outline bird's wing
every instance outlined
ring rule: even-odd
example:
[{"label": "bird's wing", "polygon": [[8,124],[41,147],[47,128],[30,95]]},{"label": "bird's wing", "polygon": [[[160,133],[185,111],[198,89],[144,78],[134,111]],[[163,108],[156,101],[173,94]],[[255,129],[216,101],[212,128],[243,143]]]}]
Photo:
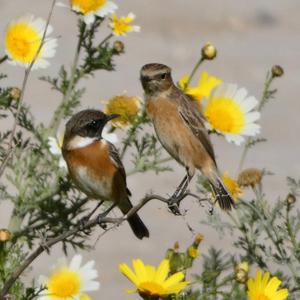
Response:
[{"label": "bird's wing", "polygon": [[[112,144],[108,142],[107,141],[109,148],[109,156],[113,163],[117,168],[120,174],[126,185],[126,172],[124,168],[123,164],[120,158],[117,148]],[[131,193],[127,187],[126,188],[127,192],[130,196],[131,194]]]},{"label": "bird's wing", "polygon": [[215,163],[215,156],[213,148],[206,128],[205,127],[205,118],[202,113],[199,104],[193,99],[189,96],[185,94],[180,91],[180,98],[178,111],[182,118],[185,123],[192,132],[198,139]]}]

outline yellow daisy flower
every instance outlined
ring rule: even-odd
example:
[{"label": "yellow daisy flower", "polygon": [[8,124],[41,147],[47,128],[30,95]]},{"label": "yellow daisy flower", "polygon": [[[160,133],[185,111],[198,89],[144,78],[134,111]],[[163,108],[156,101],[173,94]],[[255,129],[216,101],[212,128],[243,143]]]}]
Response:
[{"label": "yellow daisy flower", "polygon": [[204,97],[209,97],[211,93],[211,92],[214,88],[222,83],[222,82],[219,78],[209,75],[209,73],[205,71],[203,71],[200,76],[197,86],[191,87],[187,87],[187,83],[189,79],[189,75],[185,75],[179,80],[178,84],[181,89],[187,94],[199,101]]},{"label": "yellow daisy flower", "polygon": [[119,18],[118,17],[115,13],[114,13],[111,18],[110,26],[112,29],[114,35],[119,36],[124,36],[129,32],[139,32],[140,30],[140,26],[135,25],[131,25],[131,24],[135,18],[135,16],[133,13],[129,13],[127,16],[123,16]]},{"label": "yellow daisy flower", "polygon": [[287,298],[288,296],[288,289],[282,289],[278,290],[278,289],[282,282],[276,277],[274,277],[270,278],[270,272],[266,272],[263,276],[261,271],[257,271],[256,274],[255,279],[251,278],[248,280],[247,284],[248,290],[247,295],[248,293],[248,300],[283,300]]},{"label": "yellow daisy flower", "polygon": [[243,193],[241,188],[239,186],[237,182],[231,177],[230,176],[228,172],[224,172],[222,179],[226,187],[232,196],[235,201],[236,201],[241,197]]},{"label": "yellow daisy flower", "polygon": [[40,281],[41,285],[45,286],[46,290],[39,295],[37,299],[40,300],[89,300],[90,298],[86,292],[98,290],[100,286],[99,282],[95,280],[98,276],[98,272],[94,268],[95,261],[88,261],[85,265],[81,266],[82,259],[82,255],[75,255],[68,266],[65,261],[61,261],[48,278],[42,276],[39,281]]},{"label": "yellow daisy flower", "polygon": [[221,84],[214,89],[208,98],[204,98],[201,103],[203,106],[203,113],[207,120],[207,124],[208,129],[216,131],[224,135],[227,141],[235,143],[236,145],[240,145],[245,140],[244,136],[256,136],[260,131],[260,126],[254,122],[260,118],[260,113],[254,110],[258,103],[255,97],[251,96],[247,96],[248,93],[246,89],[242,88],[238,88],[236,84]]},{"label": "yellow daisy flower", "polygon": [[140,111],[140,101],[138,97],[128,96],[124,94],[123,95],[115,96],[110,99],[106,104],[105,111],[105,113],[110,114],[117,114],[121,116],[117,118],[113,120],[112,119],[112,124],[116,127],[124,127],[134,123]]},{"label": "yellow daisy flower", "polygon": [[[46,22],[40,18],[36,18],[32,15],[25,15],[14,20],[9,23],[6,29],[5,36],[5,49],[6,53],[9,58],[8,62],[14,65],[19,65],[24,67],[28,67],[34,59],[41,45],[46,26]],[[48,25],[44,43],[34,64],[33,69],[49,67],[49,63],[46,59],[54,56],[56,51],[57,43],[57,39],[49,38],[50,33],[53,31],[52,27]]]},{"label": "yellow daisy flower", "polygon": [[73,10],[77,12],[82,14],[84,17],[84,21],[86,24],[90,24],[94,22],[95,18],[95,16],[104,17],[107,15],[112,13],[118,8],[116,4],[110,1],[104,0],[70,0],[70,3]]},{"label": "yellow daisy flower", "polygon": [[127,277],[137,288],[137,290],[130,290],[127,292],[137,292],[144,296],[157,297],[162,297],[173,294],[177,294],[181,292],[190,282],[183,281],[184,277],[184,272],[178,272],[168,277],[170,269],[170,265],[169,260],[165,259],[161,262],[158,268],[150,265],[146,265],[139,259],[132,260],[134,272],[129,268],[127,264],[123,263],[119,265],[119,269],[121,273]]}]

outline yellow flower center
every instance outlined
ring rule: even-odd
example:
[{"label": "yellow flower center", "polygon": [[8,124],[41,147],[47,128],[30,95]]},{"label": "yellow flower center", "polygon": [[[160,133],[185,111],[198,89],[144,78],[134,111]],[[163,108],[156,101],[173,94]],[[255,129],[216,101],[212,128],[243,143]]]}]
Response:
[{"label": "yellow flower center", "polygon": [[236,200],[241,196],[243,195],[242,190],[239,186],[237,182],[229,176],[228,172],[225,172],[222,179],[226,187],[234,199],[235,200]]},{"label": "yellow flower center", "polygon": [[263,294],[260,294],[257,299],[258,300],[271,300],[271,299]]},{"label": "yellow flower center", "polygon": [[118,19],[114,19],[113,22],[113,30],[116,34],[121,35],[125,34],[126,33],[132,29],[132,26],[128,24],[130,23],[125,21],[127,20],[123,19],[125,18],[122,18]]},{"label": "yellow flower center", "polygon": [[162,294],[164,290],[163,287],[155,282],[150,282],[151,281],[147,282],[141,282],[143,283],[139,284],[138,289],[141,293],[141,294],[152,295],[160,295]]},{"label": "yellow flower center", "polygon": [[11,56],[12,59],[20,62],[30,64],[33,60],[42,42],[42,38],[37,31],[26,23],[16,23],[18,24],[11,25],[8,29],[6,33],[5,40],[5,45],[7,50]]},{"label": "yellow flower center", "polygon": [[216,97],[209,102],[206,107],[204,113],[206,118],[213,128],[222,132],[227,133],[237,134],[241,133],[241,132],[245,125],[245,117],[243,112],[238,104],[233,100],[229,98],[221,97]]},{"label": "yellow flower center", "polygon": [[77,273],[66,268],[64,268],[56,272],[50,277],[47,285],[49,294],[54,296],[58,298],[74,297],[78,294],[81,286],[81,281],[79,276],[78,273]]},{"label": "yellow flower center", "polygon": [[78,7],[81,13],[84,14],[84,15],[89,13],[98,11],[101,8],[106,4],[107,0],[71,0],[71,5],[74,7]]},{"label": "yellow flower center", "polygon": [[131,122],[131,125],[135,121],[140,109],[140,103],[138,98],[136,97],[132,97],[124,95],[119,95],[121,96],[116,96],[112,98],[108,101],[106,105],[105,112],[108,114],[117,114],[121,116],[117,118],[112,121],[113,125],[121,127],[129,125]]},{"label": "yellow flower center", "polygon": [[198,257],[199,255],[199,250],[193,246],[190,246],[188,249],[188,255],[192,258],[194,259]]}]

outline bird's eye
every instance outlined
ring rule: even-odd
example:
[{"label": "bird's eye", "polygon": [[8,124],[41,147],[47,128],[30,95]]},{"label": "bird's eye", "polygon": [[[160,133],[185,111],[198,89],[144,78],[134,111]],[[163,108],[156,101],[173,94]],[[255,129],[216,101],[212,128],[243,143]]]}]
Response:
[{"label": "bird's eye", "polygon": [[88,124],[88,127],[92,128],[96,128],[97,126],[97,121],[94,120],[92,121]]},{"label": "bird's eye", "polygon": [[165,79],[167,74],[165,73],[164,73],[160,75],[160,77],[163,81]]}]

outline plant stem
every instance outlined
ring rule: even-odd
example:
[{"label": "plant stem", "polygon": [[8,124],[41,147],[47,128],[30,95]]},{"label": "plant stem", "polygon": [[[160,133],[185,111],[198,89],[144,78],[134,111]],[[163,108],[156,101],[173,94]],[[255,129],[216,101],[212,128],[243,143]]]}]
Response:
[{"label": "plant stem", "polygon": [[68,87],[66,92],[59,106],[55,111],[48,130],[48,135],[51,136],[55,135],[59,127],[61,121],[64,116],[64,107],[65,105],[69,100],[74,87],[77,82],[75,84],[75,80],[80,53],[85,32],[86,26],[84,22],[80,21],[81,22],[80,26],[81,26],[80,34],[79,34],[77,46],[71,69],[70,79],[68,83]]},{"label": "plant stem", "polygon": [[194,67],[188,78],[188,80],[184,88],[184,89],[188,88],[189,85],[198,69],[204,60],[202,56],[201,57]]},{"label": "plant stem", "polygon": [[[257,108],[257,112],[261,112],[262,108],[269,96],[269,90],[272,82],[274,78],[272,75],[267,74],[267,75],[262,96]],[[243,149],[242,153],[238,167],[237,171],[237,175],[241,172],[249,150],[251,141],[252,141],[252,137],[248,137],[246,140],[245,145]]]},{"label": "plant stem", "polygon": [[56,0],[53,0],[51,5],[50,12],[49,12],[46,24],[41,41],[41,42],[37,51],[32,61],[28,67],[29,68],[26,68],[24,77],[21,90],[20,98],[18,102],[18,105],[16,115],[15,115],[13,127],[11,133],[8,144],[8,147],[6,155],[3,160],[0,167],[0,177],[3,175],[4,171],[9,160],[13,152],[14,146],[13,148],[13,143],[17,127],[19,115],[20,115],[22,105],[25,91],[29,76],[31,70],[44,44],[45,39],[47,31],[53,11],[55,4]]},{"label": "plant stem", "polygon": [[1,58],[0,59],[0,64],[1,64],[7,60],[9,58],[7,57],[9,56],[5,55]]}]

